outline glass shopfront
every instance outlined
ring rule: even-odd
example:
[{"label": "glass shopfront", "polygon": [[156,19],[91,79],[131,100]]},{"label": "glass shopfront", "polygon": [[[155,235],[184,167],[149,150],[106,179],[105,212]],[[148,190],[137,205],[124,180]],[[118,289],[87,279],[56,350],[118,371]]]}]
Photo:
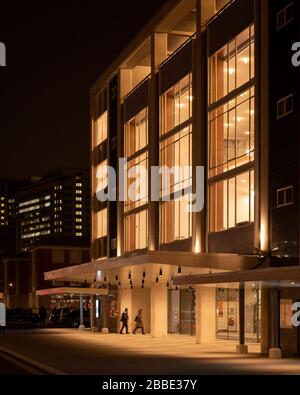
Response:
[{"label": "glass shopfront", "polygon": [[168,332],[171,334],[195,335],[196,331],[195,298],[195,290],[169,290],[168,299],[169,310],[168,323]]},{"label": "glass shopfront", "polygon": [[[239,290],[232,288],[217,288],[216,297],[216,312],[217,316],[216,325],[217,339],[238,341],[239,337]],[[260,291],[254,286],[245,287],[245,336],[246,342],[260,342]]]}]

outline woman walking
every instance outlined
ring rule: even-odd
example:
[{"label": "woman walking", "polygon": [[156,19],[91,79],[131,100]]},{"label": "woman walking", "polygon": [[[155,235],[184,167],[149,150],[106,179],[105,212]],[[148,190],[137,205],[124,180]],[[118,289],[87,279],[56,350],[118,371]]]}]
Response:
[{"label": "woman walking", "polygon": [[145,334],[144,331],[143,317],[142,316],[143,311],[144,310],[140,309],[137,314],[136,319],[135,317],[136,326],[133,332],[133,334],[136,334],[136,330],[139,329],[141,329],[143,335]]}]

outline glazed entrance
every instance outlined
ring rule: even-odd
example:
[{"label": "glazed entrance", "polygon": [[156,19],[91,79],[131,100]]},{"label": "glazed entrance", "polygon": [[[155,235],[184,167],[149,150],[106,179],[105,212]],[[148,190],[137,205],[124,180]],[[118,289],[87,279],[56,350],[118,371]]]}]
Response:
[{"label": "glazed entrance", "polygon": [[192,289],[184,290],[169,290],[168,295],[168,333],[172,334],[176,334],[189,335],[194,336],[196,333],[196,321],[195,302],[196,304],[195,290]]}]

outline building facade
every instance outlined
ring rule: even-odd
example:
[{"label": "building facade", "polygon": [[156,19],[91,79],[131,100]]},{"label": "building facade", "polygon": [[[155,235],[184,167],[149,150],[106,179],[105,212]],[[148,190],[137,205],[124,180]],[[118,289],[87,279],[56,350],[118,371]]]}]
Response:
[{"label": "building facade", "polygon": [[50,293],[41,296],[37,295],[37,291],[44,289],[50,290],[56,288],[78,286],[83,285],[79,282],[49,281],[44,280],[44,272],[51,270],[55,270],[80,264],[89,261],[89,247],[59,246],[40,245],[30,249],[29,253],[22,257],[4,258],[4,296],[6,307],[11,308],[31,309],[35,312],[38,312],[41,305],[44,305],[49,311],[55,307],[70,307],[74,298],[72,298],[70,294],[68,300],[65,300],[64,295]]},{"label": "building facade", "polygon": [[17,252],[23,252],[27,251],[32,247],[38,245],[72,245],[77,246],[89,244],[90,232],[90,190],[89,175],[87,171],[79,170],[64,170],[36,179],[17,190],[16,196],[17,204]]},{"label": "building facade", "polygon": [[[144,313],[145,329],[156,338],[175,333],[196,335],[197,343],[213,343],[217,338],[237,340],[239,352],[246,352],[246,342],[261,342],[262,353],[270,352],[270,357],[300,354],[299,330],[291,325],[292,304],[300,298],[299,285],[299,88],[300,69],[292,66],[292,44],[300,39],[299,2],[287,0],[274,1],[246,0],[175,0],[168,2],[103,75],[91,89],[91,119],[92,261],[82,266],[46,273],[46,279],[78,278],[98,287],[106,286],[111,291],[107,299],[95,297],[92,321],[94,327],[109,327],[111,331],[118,331],[118,312],[128,308],[132,328],[136,311],[142,307]],[[186,210],[187,202],[197,190],[197,167],[204,168],[204,209],[193,213]],[[192,166],[192,171],[171,177],[168,182],[161,176],[159,186],[152,185],[153,167]],[[130,198],[100,202],[99,198],[107,189],[114,177],[106,173],[107,165],[117,169],[116,189],[119,194],[131,189]],[[136,186],[138,164],[148,176],[146,186]],[[126,168],[119,166],[119,158],[126,159]],[[158,201],[153,199],[155,193],[159,195]]]}]

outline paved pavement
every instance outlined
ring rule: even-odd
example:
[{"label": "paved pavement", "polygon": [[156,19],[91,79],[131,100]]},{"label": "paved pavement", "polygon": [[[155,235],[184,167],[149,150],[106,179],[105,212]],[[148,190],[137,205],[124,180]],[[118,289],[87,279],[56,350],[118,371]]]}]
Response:
[{"label": "paved pavement", "polygon": [[0,356],[0,374],[3,375],[28,375],[29,373],[25,370],[19,366],[14,362],[6,358],[4,358]]},{"label": "paved pavement", "polygon": [[279,361],[271,361],[259,355],[259,345],[251,344],[249,348],[250,353],[246,356],[238,356],[235,352],[235,342],[226,342],[220,341],[212,345],[196,345],[194,337],[171,335],[164,339],[154,339],[149,335],[125,335],[92,333],[88,330],[81,332],[77,330],[61,329],[33,329],[31,330],[11,330],[4,336],[0,337],[0,347],[4,347],[53,368],[68,374],[90,374],[94,375],[109,374],[122,374],[126,375],[141,374],[151,375],[156,374],[166,375],[188,374],[300,374],[300,359],[286,359]]}]

